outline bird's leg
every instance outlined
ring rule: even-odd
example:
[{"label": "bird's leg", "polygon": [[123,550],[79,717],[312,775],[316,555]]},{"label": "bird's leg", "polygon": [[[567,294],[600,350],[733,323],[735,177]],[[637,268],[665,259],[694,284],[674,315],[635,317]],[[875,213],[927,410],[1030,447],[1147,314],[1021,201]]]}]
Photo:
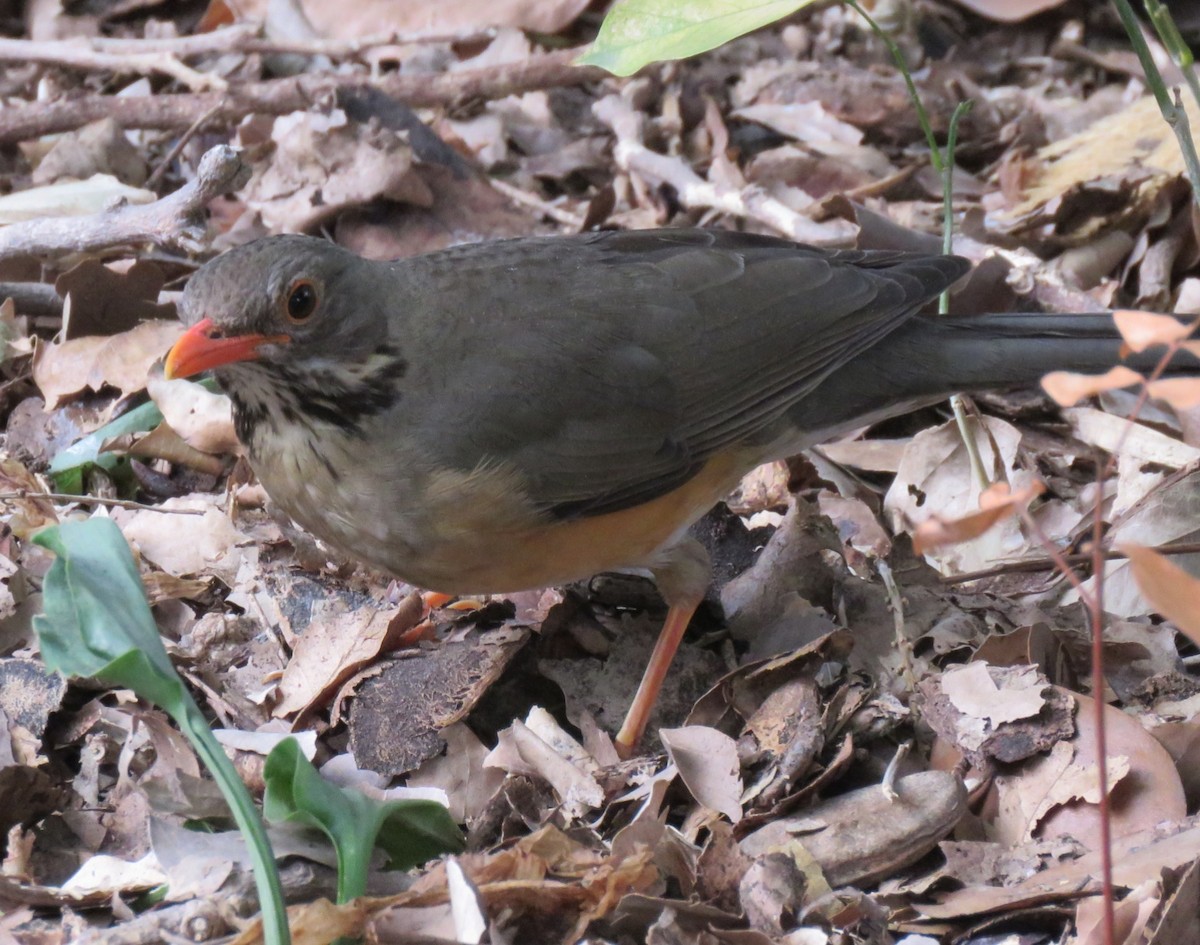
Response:
[{"label": "bird's leg", "polygon": [[651,566],[651,570],[669,606],[668,614],[625,720],[615,740],[615,746],[619,755],[625,759],[631,756],[642,737],[677,649],[695,611],[704,598],[711,572],[708,554],[700,543],[689,537],[663,551]]},{"label": "bird's leg", "polygon": [[699,602],[688,606],[671,606],[633,701],[615,741],[616,750],[623,759],[631,757],[643,734],[676,651]]}]

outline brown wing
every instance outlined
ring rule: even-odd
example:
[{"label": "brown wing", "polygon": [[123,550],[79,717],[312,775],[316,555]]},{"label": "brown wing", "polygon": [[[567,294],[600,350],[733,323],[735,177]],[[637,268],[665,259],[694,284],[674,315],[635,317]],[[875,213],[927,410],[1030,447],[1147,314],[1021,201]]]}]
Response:
[{"label": "brown wing", "polygon": [[964,259],[893,252],[825,251],[767,237],[707,230],[661,230],[513,241],[464,247],[395,264],[395,271],[420,301],[411,303],[424,321],[419,334],[430,346],[424,361],[441,367],[417,383],[421,404],[408,403],[409,414],[424,418],[415,433],[424,451],[440,463],[463,470],[494,463],[517,468],[535,505],[557,516],[606,513],[637,504],[676,488],[722,449],[770,443],[790,434],[787,412],[824,379],[899,326],[969,268]]}]

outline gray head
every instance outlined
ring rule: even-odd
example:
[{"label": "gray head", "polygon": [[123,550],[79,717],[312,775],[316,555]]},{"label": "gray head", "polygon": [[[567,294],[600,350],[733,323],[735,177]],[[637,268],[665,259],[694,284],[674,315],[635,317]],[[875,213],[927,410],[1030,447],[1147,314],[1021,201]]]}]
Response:
[{"label": "gray head", "polygon": [[189,328],[167,357],[166,375],[184,377],[212,368],[245,415],[257,404],[268,415],[277,406],[284,414],[295,413],[305,422],[326,422],[351,429],[365,416],[387,408],[396,398],[406,365],[399,349],[389,340],[385,270],[329,242],[305,236],[278,236],[260,240],[232,250],[205,265],[192,276],[178,306],[180,318]]}]

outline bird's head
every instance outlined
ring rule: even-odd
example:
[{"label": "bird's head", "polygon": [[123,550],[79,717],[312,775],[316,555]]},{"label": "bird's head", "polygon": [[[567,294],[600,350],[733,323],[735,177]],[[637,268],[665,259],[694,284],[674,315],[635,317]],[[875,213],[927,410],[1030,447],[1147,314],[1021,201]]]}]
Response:
[{"label": "bird's head", "polygon": [[238,436],[248,444],[262,428],[278,432],[285,426],[297,424],[306,429],[331,428],[362,437],[368,419],[389,409],[400,399],[408,364],[399,346],[390,339],[388,308],[397,304],[386,270],[328,242],[299,235],[263,239],[232,250],[204,266],[191,277],[178,307],[181,319],[189,327],[166,357],[166,378],[183,378],[211,369],[232,399]]},{"label": "bird's head", "polygon": [[259,240],[228,252],[199,269],[190,280],[178,305],[180,318],[188,328],[167,356],[166,377],[188,377],[209,369],[221,369],[250,362],[266,367],[302,364],[308,360],[353,359],[357,352],[368,352],[386,336],[386,319],[374,318],[373,305],[367,300],[365,270],[370,264],[350,252],[320,239],[300,236],[282,236]]}]

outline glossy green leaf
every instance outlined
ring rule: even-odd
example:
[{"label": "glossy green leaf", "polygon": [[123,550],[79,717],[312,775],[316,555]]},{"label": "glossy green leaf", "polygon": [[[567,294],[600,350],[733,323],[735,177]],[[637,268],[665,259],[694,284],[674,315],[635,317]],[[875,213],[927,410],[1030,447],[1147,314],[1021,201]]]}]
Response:
[{"label": "glossy green leaf", "polygon": [[273,822],[292,821],[318,828],[330,837],[338,856],[338,900],[342,903],[363,894],[372,852],[377,845],[388,854],[390,868],[407,869],[421,864],[440,854],[463,849],[463,836],[444,806],[434,801],[409,799],[379,801],[354,790],[343,789],[325,780],[303,754],[297,741],[289,738],[278,744],[268,756],[263,773],[265,788],[263,806],[266,817]]},{"label": "glossy green leaf", "polygon": [[[118,479],[128,469],[128,458],[121,454],[102,450],[103,444],[117,437],[154,430],[164,419],[156,403],[148,402],[134,408],[56,454],[49,465],[48,471],[57,491],[70,494],[82,494],[84,486],[84,473],[90,466],[98,466]],[[212,378],[205,378],[197,383],[212,393],[220,388]]]},{"label": "glossy green leaf", "polygon": [[33,619],[47,667],[67,675],[95,677],[131,688],[158,703],[159,699],[142,691],[139,674],[153,673],[179,684],[147,603],[138,571],[123,534],[109,518],[95,517],[82,521],[68,521],[40,532],[32,541],[54,552],[57,557],[46,576],[43,588],[44,613]]},{"label": "glossy green leaf", "polygon": [[129,689],[161,707],[175,719],[217,781],[248,844],[263,911],[264,941],[270,945],[287,945],[290,939],[281,887],[269,840],[248,791],[207,725],[206,720],[172,666],[147,603],[135,561],[122,533],[110,519],[96,516],[83,521],[69,521],[43,530],[32,539],[57,555],[43,583],[43,613],[33,620],[46,666],[66,675],[91,677]]},{"label": "glossy green leaf", "polygon": [[631,75],[651,62],[684,58],[712,49],[732,39],[781,19],[809,4],[812,0],[663,0],[618,0],[607,15],[590,50],[579,60],[581,64],[597,65],[619,76]]}]

